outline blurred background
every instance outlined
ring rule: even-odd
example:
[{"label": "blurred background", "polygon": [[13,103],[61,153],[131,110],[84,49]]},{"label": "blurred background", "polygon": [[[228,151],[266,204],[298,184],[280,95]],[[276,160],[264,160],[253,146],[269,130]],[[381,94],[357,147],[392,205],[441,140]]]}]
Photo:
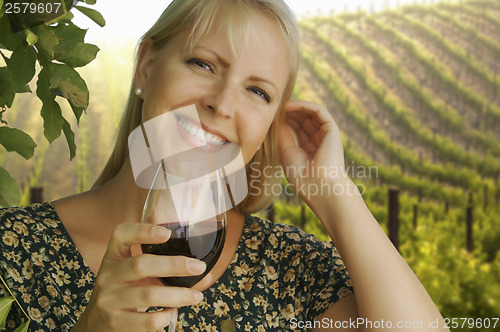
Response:
[{"label": "blurred background", "polygon": [[[348,173],[359,186],[370,209],[429,292],[444,317],[469,318],[453,331],[469,330],[494,331],[495,317],[500,317],[500,77],[500,0],[420,1],[345,1],[289,0],[289,4],[296,13],[301,25],[303,47],[300,73],[295,91],[295,97],[323,103],[330,110],[342,131]],[[23,196],[21,204],[29,204],[32,199],[52,200],[89,189],[104,165],[113,145],[116,129],[130,88],[136,42],[161,13],[168,1],[127,1],[113,2],[100,0],[93,7],[107,19],[104,29],[75,12],[75,24],[88,30],[85,41],[96,45],[101,49],[96,60],[78,70],[90,89],[90,105],[78,125],[72,116],[77,145],[77,156],[70,161],[67,143],[61,137],[50,146],[44,138],[42,120],[39,114],[41,103],[34,95],[17,95],[14,104],[4,115],[10,126],[22,129],[31,135],[38,145],[34,158],[27,160],[0,147],[0,163],[21,185]],[[285,195],[261,215],[276,221],[296,225],[324,240],[329,238],[314,214],[295,197]],[[482,327],[471,323],[475,318],[481,318]],[[62,114],[71,114],[71,109],[65,107]]]}]

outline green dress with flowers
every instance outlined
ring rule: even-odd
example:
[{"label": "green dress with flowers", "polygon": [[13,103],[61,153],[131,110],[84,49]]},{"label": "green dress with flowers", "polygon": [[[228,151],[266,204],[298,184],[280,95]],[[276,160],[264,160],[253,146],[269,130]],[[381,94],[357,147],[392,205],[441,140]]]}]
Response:
[{"label": "green dress with flowers", "polygon": [[[320,242],[312,235],[307,234],[292,226],[277,224],[249,215],[245,219],[245,227],[233,259],[225,272],[217,282],[205,291],[203,301],[195,306],[183,307],[179,309],[178,331],[221,331],[221,321],[232,320],[236,331],[286,331],[299,330],[299,322],[312,322],[333,303],[353,292],[349,275],[336,249],[331,242]],[[0,297],[14,295],[16,299],[5,325],[0,331],[12,331],[30,317],[29,331],[69,331],[85,309],[92,292],[95,276],[86,265],[51,204],[43,203],[21,208],[0,209],[0,277]]]}]

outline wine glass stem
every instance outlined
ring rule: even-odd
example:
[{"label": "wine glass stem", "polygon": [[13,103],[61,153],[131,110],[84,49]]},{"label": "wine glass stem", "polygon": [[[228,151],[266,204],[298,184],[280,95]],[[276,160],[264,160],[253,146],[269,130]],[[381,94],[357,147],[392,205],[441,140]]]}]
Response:
[{"label": "wine glass stem", "polygon": [[169,327],[168,332],[175,332],[176,328],[177,319],[178,313],[178,309],[176,308],[172,308],[173,312],[172,316],[171,314],[171,319]]}]

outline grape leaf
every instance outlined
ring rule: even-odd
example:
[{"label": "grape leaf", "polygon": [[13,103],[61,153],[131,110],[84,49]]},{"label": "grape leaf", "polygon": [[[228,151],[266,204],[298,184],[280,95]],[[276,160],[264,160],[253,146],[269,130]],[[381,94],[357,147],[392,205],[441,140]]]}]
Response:
[{"label": "grape leaf", "polygon": [[70,124],[65,120],[67,119],[63,119],[64,121],[63,127],[63,131],[67,141],[70,152],[70,160],[71,160],[75,157],[76,151],[76,146],[74,138],[74,133],[71,128]]},{"label": "grape leaf", "polygon": [[53,73],[50,79],[50,84],[52,88],[59,88],[63,96],[71,102],[74,106],[79,107],[87,108],[89,99],[89,94],[87,86],[85,82],[81,77],[76,70],[65,64],[53,64]]},{"label": "grape leaf", "polygon": [[[12,304],[14,300],[15,299],[9,296],[8,297],[4,297],[0,298],[0,328],[4,328],[5,327],[6,319],[10,310]],[[2,170],[4,169],[0,169],[0,177],[1,179]],[[0,201],[1,199],[1,193],[0,194]],[[0,183],[4,183],[2,182],[0,182]],[[1,188],[0,191],[1,192]]]},{"label": "grape leaf", "polygon": [[[11,176],[4,168],[0,167],[0,206],[13,206],[18,204],[21,199],[21,193],[19,187],[16,182]],[[5,301],[6,297],[2,297],[4,298],[0,298],[0,324],[4,314],[4,310],[6,310],[5,316],[6,317],[8,312],[10,309],[10,304],[3,303],[2,301]],[[9,307],[6,309],[6,305]]]},{"label": "grape leaf", "polygon": [[77,107],[74,105],[69,101],[69,103],[76,118],[79,124],[79,121],[85,109],[82,107]]},{"label": "grape leaf", "polygon": [[28,331],[30,320],[27,321],[20,326],[13,331],[15,332],[28,332],[29,330]]},{"label": "grape leaf", "polygon": [[30,86],[26,84],[27,85],[22,85],[17,87],[15,92],[18,93],[25,93],[32,92]]},{"label": "grape leaf", "polygon": [[3,7],[3,0],[0,0],[0,19],[1,19],[5,12],[4,8]]},{"label": "grape leaf", "polygon": [[29,46],[33,46],[37,41],[38,40],[38,36],[34,34],[31,30],[27,29],[26,30],[26,42],[27,42]]},{"label": "grape leaf", "polygon": [[95,10],[87,7],[79,6],[75,6],[76,10],[77,9],[85,15],[87,16],[100,26],[103,27],[105,26],[105,21],[102,15],[102,14]]},{"label": "grape leaf", "polygon": [[73,13],[70,11],[68,11],[65,16],[62,17],[57,20],[58,23],[71,23],[71,21],[74,17]]},{"label": "grape leaf", "polygon": [[51,64],[50,66],[45,66],[40,72],[38,75],[37,86],[37,88],[36,93],[40,100],[44,101],[47,100],[56,98],[50,87],[50,72],[52,68]]},{"label": "grape leaf", "polygon": [[33,77],[35,73],[35,66],[36,58],[33,49],[24,45],[20,45],[12,54],[8,65],[15,88],[24,85],[30,82]]},{"label": "grape leaf", "polygon": [[0,144],[4,146],[7,151],[14,151],[26,159],[30,159],[33,155],[36,144],[31,137],[26,133],[18,129],[12,128],[3,125],[0,129]]},{"label": "grape leaf", "polygon": [[63,49],[59,49],[55,54],[55,59],[70,65],[74,67],[81,67],[86,65],[95,59],[96,56],[99,49],[96,45],[88,44],[79,42],[68,46]]},{"label": "grape leaf", "polygon": [[54,56],[56,46],[59,44],[59,39],[55,32],[49,27],[45,25],[40,25],[33,28],[34,33],[38,36],[38,40],[35,45],[41,54],[48,58],[48,60],[52,60]]},{"label": "grape leaf", "polygon": [[47,140],[51,143],[57,138],[59,137],[63,128],[63,124],[64,120],[62,116],[62,112],[60,107],[58,103],[54,100],[45,100],[42,107],[41,112],[42,117],[44,120],[44,134]]},{"label": "grape leaf", "polygon": [[66,24],[68,25],[63,24],[59,24],[55,27],[53,29],[60,41],[60,44],[56,47],[60,49],[79,42],[84,42],[84,38],[87,32],[87,30],[78,27],[72,23]]},{"label": "grape leaf", "polygon": [[10,72],[7,67],[0,67],[0,107],[5,106],[9,108],[11,107],[15,96],[14,86]]},{"label": "grape leaf", "polygon": [[9,49],[7,50],[13,51],[23,42],[22,38],[18,34],[12,33],[9,21],[7,15],[0,18],[0,48]]}]

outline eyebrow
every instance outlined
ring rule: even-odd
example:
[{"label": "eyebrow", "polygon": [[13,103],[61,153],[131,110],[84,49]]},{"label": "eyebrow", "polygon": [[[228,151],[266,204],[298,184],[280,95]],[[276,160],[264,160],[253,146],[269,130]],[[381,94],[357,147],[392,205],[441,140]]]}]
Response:
[{"label": "eyebrow", "polygon": [[249,79],[249,80],[257,82],[261,82],[266,83],[271,85],[278,91],[279,91],[275,84],[266,79],[256,76],[251,76]]},{"label": "eyebrow", "polygon": [[[216,52],[203,46],[196,45],[193,49],[200,48],[213,54],[221,64],[225,67],[229,67],[229,62],[223,58]],[[279,91],[275,84],[268,80],[264,78],[257,76],[253,76],[249,77],[250,81],[266,83],[272,86],[278,91]]]},{"label": "eyebrow", "polygon": [[214,51],[203,46],[196,46],[192,49],[200,48],[211,53],[216,56],[217,60],[225,67],[229,67],[229,62],[224,59],[225,58],[220,57],[218,53]]}]

